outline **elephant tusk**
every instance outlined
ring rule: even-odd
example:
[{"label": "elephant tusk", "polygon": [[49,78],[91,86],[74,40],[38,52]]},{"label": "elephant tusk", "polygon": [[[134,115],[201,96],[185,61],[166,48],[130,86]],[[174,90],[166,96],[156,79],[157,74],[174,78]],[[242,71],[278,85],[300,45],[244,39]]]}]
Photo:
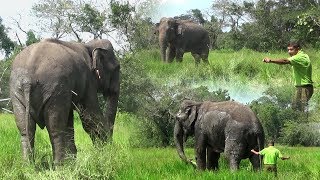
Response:
[{"label": "elephant tusk", "polygon": [[189,162],[190,162],[192,166],[196,168],[197,166],[196,162],[192,160],[189,160]]},{"label": "elephant tusk", "polygon": [[13,114],[13,111],[9,110],[5,108],[2,108],[2,110],[6,111],[12,114]]},{"label": "elephant tusk", "polygon": [[78,96],[78,94],[71,90],[71,91],[74,95]]},{"label": "elephant tusk", "polygon": [[96,69],[96,75],[97,75],[100,80],[101,78],[101,77],[98,69]]}]

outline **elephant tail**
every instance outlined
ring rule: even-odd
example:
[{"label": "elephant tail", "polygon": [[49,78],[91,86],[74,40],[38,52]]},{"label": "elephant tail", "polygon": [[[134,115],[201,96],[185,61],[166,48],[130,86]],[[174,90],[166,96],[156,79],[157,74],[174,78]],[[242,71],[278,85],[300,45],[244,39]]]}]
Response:
[{"label": "elephant tail", "polygon": [[[262,147],[261,144],[262,143],[264,142],[260,142],[260,139],[258,135],[257,137],[258,150],[259,152],[263,149],[260,148]],[[259,155],[259,164],[261,170],[262,168],[262,157],[263,156]]]}]

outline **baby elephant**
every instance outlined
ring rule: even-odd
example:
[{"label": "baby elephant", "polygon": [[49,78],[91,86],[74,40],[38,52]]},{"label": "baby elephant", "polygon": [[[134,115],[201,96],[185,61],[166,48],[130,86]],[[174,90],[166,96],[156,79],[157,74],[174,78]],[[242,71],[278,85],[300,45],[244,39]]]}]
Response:
[{"label": "baby elephant", "polygon": [[184,153],[183,144],[189,136],[195,136],[195,144],[196,164],[198,169],[203,170],[207,169],[218,170],[218,161],[221,153],[223,152],[229,161],[230,170],[238,170],[241,159],[249,158],[255,171],[261,167],[261,162],[258,155],[249,152],[253,149],[259,150],[264,148],[264,132],[261,124],[251,109],[244,105],[234,101],[214,102],[196,102],[189,100],[182,101],[179,112],[176,115],[176,121],[174,131],[174,138],[178,154],[182,160],[188,163],[192,163],[191,160],[188,160]]}]

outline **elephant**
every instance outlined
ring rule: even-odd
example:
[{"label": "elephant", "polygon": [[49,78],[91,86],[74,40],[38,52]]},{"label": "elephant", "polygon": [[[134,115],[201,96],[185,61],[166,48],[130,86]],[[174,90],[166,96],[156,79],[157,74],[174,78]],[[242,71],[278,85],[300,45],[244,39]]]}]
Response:
[{"label": "elephant", "polygon": [[[22,148],[22,157],[27,161],[34,161],[34,147],[36,124],[42,129],[47,129],[52,147],[54,164],[60,164],[68,157],[76,157],[77,151],[75,144],[74,133],[74,117],[73,110],[77,110],[80,116],[83,128],[89,135],[95,145],[99,142],[110,142],[112,138],[113,130],[118,103],[120,88],[120,65],[115,55],[113,47],[110,41],[105,39],[98,39],[90,41],[86,43],[68,42],[55,39],[46,39],[28,46],[17,55],[12,64],[12,69],[10,77],[10,92],[16,124],[20,132]],[[106,103],[104,112],[99,108],[98,93],[102,94]]]},{"label": "elephant", "polygon": [[[261,124],[252,110],[248,107],[238,102],[232,101],[212,102],[210,101],[198,102],[190,100],[184,100],[181,104],[179,110],[175,116],[174,139],[177,151],[179,156],[184,162],[192,164],[200,170],[218,170],[219,166],[218,161],[220,157],[220,153],[224,153],[229,162],[229,166],[232,171],[238,170],[241,159],[249,158],[254,170],[259,170],[261,167],[261,157],[250,152],[251,149],[262,150],[264,146],[264,132]],[[184,152],[183,143],[191,136],[195,136],[195,146],[196,166],[193,161],[187,158]]]},{"label": "elephant", "polygon": [[207,30],[202,27],[201,25],[197,24],[190,20],[178,20],[176,19],[163,17],[160,22],[156,24],[156,28],[155,29],[154,34],[158,34],[159,38],[159,42],[161,58],[164,62],[171,63],[175,57],[178,62],[181,62],[183,58],[184,52],[191,52],[191,53],[195,60],[196,65],[200,63],[200,58],[206,63],[208,63],[209,46],[210,42],[209,37]]}]

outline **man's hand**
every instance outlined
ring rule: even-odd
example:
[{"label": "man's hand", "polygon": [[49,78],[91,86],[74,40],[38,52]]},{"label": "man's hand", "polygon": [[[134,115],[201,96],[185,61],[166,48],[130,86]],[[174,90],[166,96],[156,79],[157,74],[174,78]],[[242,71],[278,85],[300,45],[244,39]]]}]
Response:
[{"label": "man's hand", "polygon": [[259,155],[259,152],[258,152],[253,149],[251,149],[251,152],[257,155]]},{"label": "man's hand", "polygon": [[283,157],[280,159],[285,160],[290,159],[290,157]]},{"label": "man's hand", "polygon": [[263,62],[267,63],[271,62],[271,59],[266,57],[266,58],[263,59]]}]

